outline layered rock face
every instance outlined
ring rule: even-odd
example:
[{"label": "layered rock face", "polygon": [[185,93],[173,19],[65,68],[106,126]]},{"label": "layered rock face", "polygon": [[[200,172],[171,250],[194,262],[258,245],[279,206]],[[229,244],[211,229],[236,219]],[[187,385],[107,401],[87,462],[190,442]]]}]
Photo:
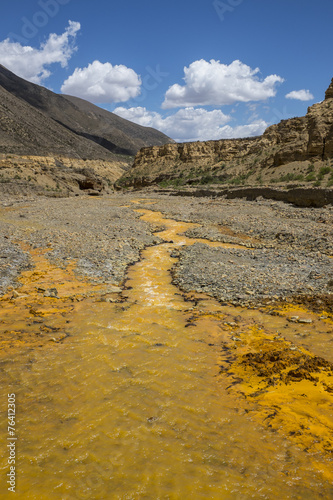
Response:
[{"label": "layered rock face", "polygon": [[326,91],[325,96],[325,100],[328,99],[333,98],[333,77],[330,85]]},{"label": "layered rock face", "polygon": [[283,120],[278,124],[268,127],[262,136],[253,138],[210,141],[175,144],[167,144],[162,146],[144,147],[137,153],[132,169],[123,176],[119,185],[136,187],[153,184],[162,180],[176,178],[194,170],[211,168],[212,172],[222,171],[224,165],[242,165],[242,170],[277,167],[294,162],[325,160],[333,157],[333,79],[325,95],[325,100],[309,107],[306,116]]}]

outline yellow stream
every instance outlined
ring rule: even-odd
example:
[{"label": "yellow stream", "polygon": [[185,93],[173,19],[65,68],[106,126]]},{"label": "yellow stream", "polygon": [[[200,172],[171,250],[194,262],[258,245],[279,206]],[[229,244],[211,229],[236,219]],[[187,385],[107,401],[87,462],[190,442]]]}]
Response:
[{"label": "yellow stream", "polygon": [[[20,297],[11,298],[10,294],[2,298],[2,354],[0,361],[3,396],[1,403],[2,449],[6,449],[6,393],[16,393],[17,409],[17,489],[15,497],[19,499],[180,499],[312,499],[333,497],[331,452],[326,450],[332,439],[332,396],[321,383],[304,382],[300,391],[298,383],[275,387],[264,392],[262,398],[252,395],[263,383],[256,375],[246,371],[240,362],[242,354],[252,349],[261,352],[271,341],[287,347],[292,344],[283,338],[273,341],[277,328],[285,326],[287,311],[276,318],[255,311],[223,306],[205,295],[183,295],[172,283],[170,268],[177,260],[169,255],[177,246],[193,244],[197,240],[185,237],[183,233],[196,225],[166,219],[158,212],[140,210],[145,221],[167,228],[157,234],[167,242],[144,249],[140,261],[129,268],[126,286],[118,302],[114,302],[116,295],[104,285],[92,285],[75,277],[73,264],[64,271],[53,266],[46,259],[47,253],[32,252],[36,269],[21,274]],[[11,498],[4,479],[8,469],[6,451],[0,461],[3,479],[1,498]],[[281,407],[273,426],[266,421],[267,411],[277,404]],[[288,432],[310,418],[311,428],[298,435]],[[56,286],[59,298],[44,297],[42,291]],[[268,321],[260,329],[257,325],[259,320]],[[332,328],[327,319],[323,327]],[[298,395],[308,391],[308,398]],[[242,340],[234,341],[235,333]],[[205,242],[212,245],[227,246],[222,244]]]}]

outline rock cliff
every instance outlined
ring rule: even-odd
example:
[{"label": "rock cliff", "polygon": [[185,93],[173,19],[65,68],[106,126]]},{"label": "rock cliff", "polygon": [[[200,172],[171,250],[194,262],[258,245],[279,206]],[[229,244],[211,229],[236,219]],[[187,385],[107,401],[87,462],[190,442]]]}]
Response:
[{"label": "rock cliff", "polygon": [[[325,95],[325,100],[309,107],[306,115],[282,121],[267,128],[263,135],[255,138],[233,139],[173,144],[143,148],[137,153],[132,168],[116,183],[120,187],[140,187],[160,183],[178,185],[216,183],[255,184],[255,179],[267,183],[288,180],[308,181],[318,182],[317,175],[323,176],[323,168],[330,170],[331,167],[326,165],[333,157],[333,79]],[[330,172],[326,170],[324,176]]]},{"label": "rock cliff", "polygon": [[38,156],[0,154],[0,200],[8,196],[28,196],[41,195],[51,197],[65,197],[86,194],[96,196],[112,192],[114,183],[123,173],[128,166],[126,162],[98,160],[85,160],[58,155]]}]

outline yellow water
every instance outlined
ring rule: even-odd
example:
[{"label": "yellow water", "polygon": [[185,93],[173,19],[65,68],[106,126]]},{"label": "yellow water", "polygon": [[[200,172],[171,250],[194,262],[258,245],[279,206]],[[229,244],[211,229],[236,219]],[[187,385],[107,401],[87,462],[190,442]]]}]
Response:
[{"label": "yellow water", "polygon": [[[276,318],[257,311],[222,306],[205,295],[183,295],[172,283],[170,269],[177,260],[169,255],[177,247],[198,241],[182,235],[195,224],[171,221],[151,210],[141,210],[142,218],[153,225],[166,227],[158,235],[167,242],[144,249],[139,262],[129,268],[124,290],[118,302],[100,301],[101,297],[115,299],[105,285],[95,286],[75,277],[73,264],[65,272],[48,263],[46,253],[31,252],[36,268],[22,274],[21,298],[3,297],[3,328],[12,338],[11,347],[4,341],[0,362],[3,396],[1,403],[2,449],[6,447],[5,413],[7,392],[17,394],[17,499],[171,499],[304,499],[333,498],[331,452],[323,446],[308,446],[311,439],[323,443],[332,442],[332,397],[319,383],[307,388],[310,397],[301,406],[296,384],[265,392],[263,398],[251,394],[261,382],[254,377],[234,385],[235,378],[243,376],[238,359],[248,348],[260,350],[265,343],[272,340],[277,328],[286,327],[280,342],[289,346],[287,337],[305,325],[284,325],[290,310]],[[290,437],[287,430],[309,414],[317,426],[305,435]],[[274,390],[281,408],[276,425],[265,425],[266,411],[274,405]],[[37,287],[57,286],[59,299],[42,297]],[[3,479],[8,470],[7,456],[5,451],[0,463]],[[331,328],[329,320],[315,319],[323,330]],[[10,498],[3,480],[1,498]],[[330,345],[323,333],[322,348],[328,350]],[[240,342],[233,340],[240,328]],[[226,246],[220,243],[204,242],[211,245]]]}]

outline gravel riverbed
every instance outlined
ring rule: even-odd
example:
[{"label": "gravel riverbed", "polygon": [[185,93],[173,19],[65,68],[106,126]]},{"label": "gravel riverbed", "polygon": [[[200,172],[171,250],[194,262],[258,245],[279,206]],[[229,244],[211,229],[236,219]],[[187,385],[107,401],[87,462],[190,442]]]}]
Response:
[{"label": "gravel riverbed", "polygon": [[[296,295],[313,296],[330,295],[333,291],[333,207],[315,208],[299,208],[280,202],[265,200],[256,201],[188,198],[141,192],[120,194],[102,197],[46,198],[7,199],[0,202],[0,293],[4,293],[9,286],[17,286],[16,277],[30,265],[28,247],[50,249],[47,255],[51,262],[63,267],[75,259],[78,273],[100,281],[119,285],[125,280],[127,266],[140,259],[140,251],[147,246],[157,244],[162,241],[134,210],[142,208],[161,211],[165,217],[181,221],[197,223],[201,226],[187,232],[187,236],[241,245],[243,249],[211,248],[201,242],[178,250],[179,261],[172,270],[175,283],[185,291],[207,292],[222,301],[237,303],[273,298],[279,299]],[[151,200],[155,204],[145,204]]]},{"label": "gravel riverbed", "polygon": [[117,201],[109,197],[98,198],[90,197],[60,199],[40,198],[26,200],[8,200],[0,206],[0,293],[4,293],[9,285],[16,286],[15,279],[21,271],[29,267],[29,252],[22,249],[20,243],[35,248],[50,249],[46,256],[51,262],[64,269],[71,261],[75,260],[77,273],[92,278],[100,282],[107,282],[119,285],[124,278],[127,266],[140,259],[140,251],[147,246],[156,244],[162,240],[152,234],[147,223],[140,220],[140,216],[130,208],[121,206],[129,201],[118,196]]}]

